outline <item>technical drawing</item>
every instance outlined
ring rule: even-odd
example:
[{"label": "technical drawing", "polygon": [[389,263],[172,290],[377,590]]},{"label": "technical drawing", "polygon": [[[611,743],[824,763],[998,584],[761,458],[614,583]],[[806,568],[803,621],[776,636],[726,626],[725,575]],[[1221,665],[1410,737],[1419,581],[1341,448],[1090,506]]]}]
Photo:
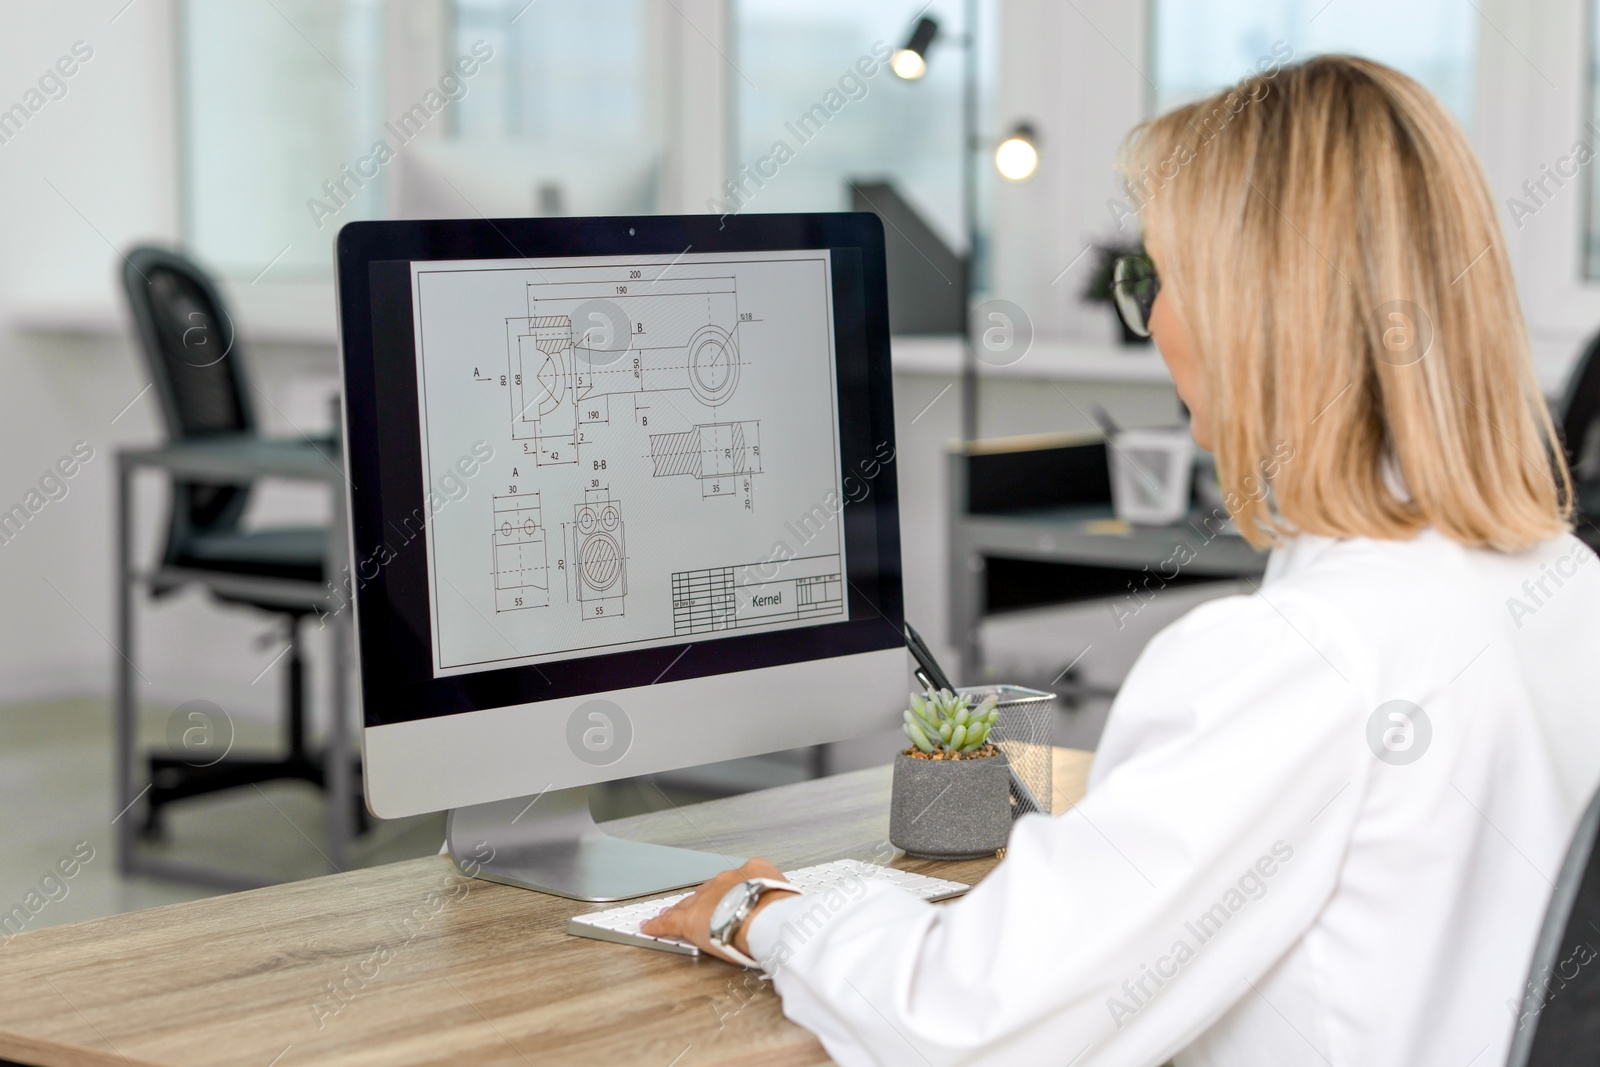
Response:
[{"label": "technical drawing", "polygon": [[502,612],[548,606],[550,602],[550,587],[546,532],[543,522],[540,493],[497,495],[493,498],[493,557],[496,612]]},{"label": "technical drawing", "polygon": [[686,369],[689,388],[702,403],[710,407],[716,407],[723,403],[732,395],[738,384],[740,363],[734,339],[727,331],[716,325],[706,325],[697,330],[687,345]]},{"label": "technical drawing", "polygon": [[628,238],[624,221],[603,255],[561,240],[477,258],[464,245],[409,262],[410,352],[396,372],[417,409],[416,442],[403,457],[435,501],[418,565],[425,592],[432,677],[474,686],[476,672],[537,668],[558,686],[582,659],[668,650],[642,682],[647,682],[688,643],[712,642],[706,656],[742,656],[754,634],[795,632],[778,643],[824,649],[837,644],[840,625],[876,615],[846,579],[874,563],[875,540],[849,537],[838,510],[862,419],[857,346],[836,312],[840,265],[826,248],[729,252],[706,239],[668,249]]},{"label": "technical drawing", "polygon": [[594,439],[586,427],[610,424],[609,397],[624,394],[637,394],[674,390],[687,394],[682,403],[695,403],[714,413],[736,393],[744,363],[737,338],[740,314],[734,277],[696,277],[683,272],[668,278],[664,272],[652,279],[622,284],[609,280],[527,283],[528,316],[506,318],[512,435],[540,465],[579,463],[583,446]]},{"label": "technical drawing", "polygon": [[650,453],[655,477],[686,475],[699,479],[703,497],[738,495],[741,486],[748,486],[747,476],[762,472],[758,420],[695,425],[690,431],[650,435]]},{"label": "technical drawing", "polygon": [[513,405],[513,438],[531,437],[538,464],[577,463],[577,412],[573,400],[573,354],[570,317],[553,315],[507,320],[508,341],[511,347],[511,378]]},{"label": "technical drawing", "polygon": [[573,554],[577,594],[583,620],[623,615],[627,589],[627,561],[625,535],[618,502],[610,497],[608,489],[590,489],[585,491],[584,502],[575,506],[573,533]]},{"label": "technical drawing", "polygon": [[673,572],[671,576],[674,637],[764,625],[777,621],[798,621],[845,614],[845,606],[840,555],[832,554],[750,564]]}]

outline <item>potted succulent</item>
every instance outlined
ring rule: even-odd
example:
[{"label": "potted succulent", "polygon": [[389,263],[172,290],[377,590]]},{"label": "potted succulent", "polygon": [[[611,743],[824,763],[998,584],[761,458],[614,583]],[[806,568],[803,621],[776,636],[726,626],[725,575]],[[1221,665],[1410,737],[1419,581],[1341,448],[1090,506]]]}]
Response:
[{"label": "potted succulent", "polygon": [[1009,763],[989,737],[999,716],[993,696],[974,707],[970,696],[941,690],[920,696],[913,694],[904,716],[904,731],[912,745],[897,755],[894,766],[890,824],[890,842],[910,855],[941,859],[966,859],[989,855],[1005,845],[1011,825]]},{"label": "potted succulent", "polygon": [[1132,333],[1116,311],[1112,289],[1114,266],[1117,259],[1125,255],[1145,255],[1142,241],[1129,242],[1114,242],[1094,246],[1093,265],[1080,298],[1086,303],[1103,304],[1109,307],[1116,322],[1122,344],[1131,346],[1149,344],[1151,339]]}]

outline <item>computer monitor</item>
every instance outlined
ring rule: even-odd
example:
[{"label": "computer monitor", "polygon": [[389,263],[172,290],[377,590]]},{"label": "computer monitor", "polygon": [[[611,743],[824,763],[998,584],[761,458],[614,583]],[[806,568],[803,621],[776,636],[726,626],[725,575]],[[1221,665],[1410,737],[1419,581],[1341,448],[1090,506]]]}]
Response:
[{"label": "computer monitor", "polygon": [[596,830],[582,789],[594,783],[858,736],[894,725],[907,690],[883,230],[870,213],[365,222],[344,226],[337,243],[355,615],[363,713],[362,749],[367,806],[380,818],[450,809],[448,842],[459,866],[487,878],[584,899],[611,900],[696,883],[739,858],[615,840]]}]

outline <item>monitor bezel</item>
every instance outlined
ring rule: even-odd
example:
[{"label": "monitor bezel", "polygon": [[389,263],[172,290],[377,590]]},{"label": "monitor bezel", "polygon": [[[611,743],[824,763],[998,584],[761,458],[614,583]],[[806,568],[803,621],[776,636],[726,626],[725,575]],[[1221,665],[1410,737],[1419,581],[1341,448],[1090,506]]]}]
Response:
[{"label": "monitor bezel", "polygon": [[[867,213],[354,222],[341,228],[336,245],[352,563],[333,593],[354,599],[364,724],[377,727],[499,708],[554,702],[664,682],[683,681],[898,648],[903,644],[903,614],[884,238],[879,218]],[[866,489],[859,501],[848,491],[838,510],[846,541],[848,621],[760,633],[696,638],[653,648],[433,677],[425,553],[419,538],[396,545],[396,520],[428,515],[428,494],[422,471],[409,265],[419,261],[507,259],[824,249],[831,251],[842,474]],[[375,286],[396,300],[400,270],[405,276],[404,306],[380,316],[373,304]]]}]

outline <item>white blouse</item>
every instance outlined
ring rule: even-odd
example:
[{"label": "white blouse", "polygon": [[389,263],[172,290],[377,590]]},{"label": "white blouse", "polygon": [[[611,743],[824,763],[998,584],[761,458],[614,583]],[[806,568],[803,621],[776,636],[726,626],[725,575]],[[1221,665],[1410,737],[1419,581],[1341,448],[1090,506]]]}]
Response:
[{"label": "white blouse", "polygon": [[936,907],[886,885],[778,902],[760,913],[748,934],[755,956],[770,965],[788,1017],[815,1032],[840,1065],[896,1064],[1207,1065],[1234,1067],[1499,1067],[1508,1051],[1543,910],[1578,815],[1600,776],[1600,568],[1591,552],[1568,535],[1516,556],[1464,548],[1431,531],[1405,542],[1302,537],[1273,553],[1259,592],[1207,602],[1159,634],[1144,651],[1115,700],[1084,800],[1061,817],[1027,816],[1013,828],[1006,859],[964,899]]}]

